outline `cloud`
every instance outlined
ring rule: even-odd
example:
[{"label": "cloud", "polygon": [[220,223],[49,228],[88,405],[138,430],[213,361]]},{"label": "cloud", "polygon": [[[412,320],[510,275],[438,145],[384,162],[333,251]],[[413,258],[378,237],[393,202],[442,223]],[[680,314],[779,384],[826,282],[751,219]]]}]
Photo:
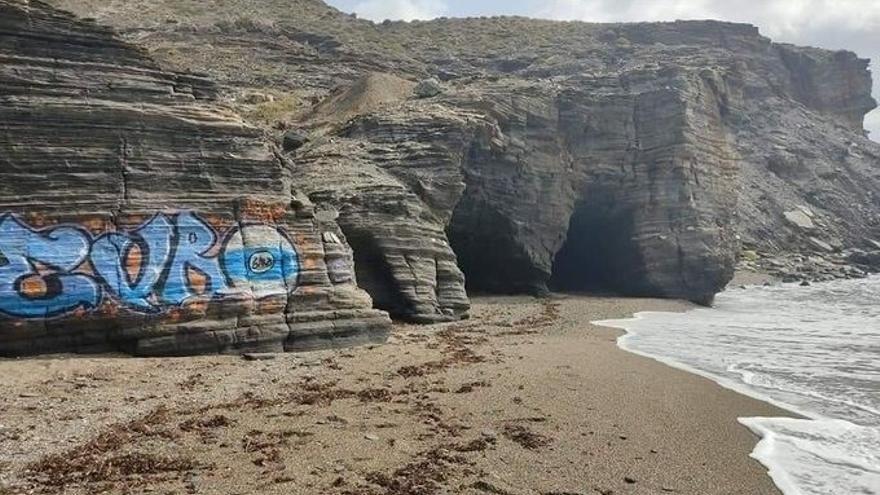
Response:
[{"label": "cloud", "polygon": [[445,2],[441,0],[366,0],[355,4],[351,10],[361,17],[376,21],[382,21],[386,19],[411,21],[417,19],[431,19],[445,14],[447,10]]},{"label": "cloud", "polygon": [[865,122],[865,127],[871,132],[870,136],[872,140],[880,142],[880,110],[877,110],[867,115]]},{"label": "cloud", "polygon": [[[755,24],[760,27],[762,33],[776,40],[835,49],[849,49],[872,59],[875,77],[874,97],[880,100],[880,1],[874,0],[714,0],[548,0],[543,6],[536,9],[536,16],[554,19],[579,20],[598,22],[644,21],[663,21],[681,19],[717,19]],[[872,133],[872,139],[880,140],[880,109],[867,116],[866,126]]]}]

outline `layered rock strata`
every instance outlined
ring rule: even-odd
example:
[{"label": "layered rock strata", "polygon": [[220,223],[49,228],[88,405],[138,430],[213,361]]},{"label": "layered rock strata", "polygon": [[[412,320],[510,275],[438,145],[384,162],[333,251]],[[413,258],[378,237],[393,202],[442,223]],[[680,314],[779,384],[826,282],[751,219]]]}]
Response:
[{"label": "layered rock strata", "polygon": [[[733,274],[737,247],[731,213],[735,207],[735,154],[724,137],[715,94],[698,75],[671,73],[667,82],[678,90],[628,90],[615,81],[587,81],[593,89],[607,83],[601,94],[571,89],[548,93],[546,86],[507,81],[477,93],[461,92],[447,96],[440,102],[412,101],[352,120],[336,131],[334,141],[318,145],[297,156],[294,174],[308,174],[298,182],[320,187],[309,195],[315,203],[332,203],[341,211],[340,222],[358,252],[369,253],[388,267],[383,276],[358,277],[386,308],[405,300],[407,305],[396,309],[425,320],[431,315],[458,314],[453,305],[465,300],[454,289],[463,279],[453,264],[457,257],[472,290],[494,292],[546,292],[549,286],[568,289],[606,288],[632,294],[681,297],[708,303]],[[434,295],[454,293],[452,301]],[[357,267],[376,267],[377,263],[358,263]]]},{"label": "layered rock strata", "polygon": [[[350,136],[370,134],[377,140],[369,146],[350,138],[318,143],[299,154],[292,170],[294,180],[302,184],[311,201],[338,210],[338,221],[354,249],[358,281],[371,295],[378,306],[395,316],[418,322],[434,322],[458,319],[467,314],[469,304],[464,284],[465,280],[444,230],[464,187],[459,166],[463,141],[462,131],[466,121],[457,116],[423,115],[407,125],[387,128],[380,122],[358,120],[342,132]],[[456,140],[458,144],[454,150],[445,146]]]},{"label": "layered rock strata", "polygon": [[[536,59],[522,65],[468,59],[468,63],[495,76],[451,79],[442,95],[425,99],[416,93],[394,105],[372,108],[333,130],[336,140],[316,151],[327,156],[340,146],[356,147],[374,158],[358,170],[377,167],[413,192],[433,216],[412,216],[410,221],[446,226],[448,240],[473,291],[542,293],[549,288],[684,298],[706,304],[730,281],[741,253],[756,249],[767,259],[794,253],[803,260],[803,279],[814,273],[806,262],[818,254],[845,263],[849,252],[869,247],[878,236],[878,146],[864,137],[860,120],[874,105],[866,62],[851,54],[773,44],[750,26],[694,22],[607,27],[616,34],[607,55],[619,61],[612,66],[578,61],[567,67]],[[818,220],[814,229],[804,229],[785,219],[786,211],[803,208]],[[430,167],[413,146],[436,150]],[[430,120],[444,131],[422,133]],[[444,201],[438,201],[434,179],[440,179]],[[428,23],[440,33],[450,23]],[[861,276],[859,268],[840,272],[846,276]],[[386,193],[377,189],[371,193],[381,203]],[[348,178],[323,188],[345,187]],[[354,83],[351,91],[363,91],[362,83]],[[453,131],[443,125],[458,121]]]},{"label": "layered rock strata", "polygon": [[[363,260],[361,281],[382,308],[418,321],[433,321],[466,315],[463,276],[450,265],[456,260],[469,289],[496,292],[541,292],[553,288],[686,298],[705,303],[729,281],[738,260],[763,270],[783,256],[794,277],[833,276],[809,266],[848,266],[880,238],[880,146],[866,138],[861,121],[874,106],[868,62],[852,54],[773,43],[752,26],[710,21],[619,24],[564,23],[517,18],[443,19],[427,22],[373,24],[341,13],[315,0],[265,0],[244,11],[232,0],[217,1],[207,10],[196,0],[154,0],[147,9],[133,3],[96,4],[88,0],[51,0],[57,4],[119,27],[127,38],[148,48],[163,65],[209,72],[230,86],[237,105],[273,128],[308,131],[311,143],[291,154],[291,175],[319,208],[333,209]],[[254,92],[298,101],[300,113],[251,100]],[[811,226],[788,220],[794,210],[810,217]],[[835,273],[863,277],[863,265]],[[430,92],[407,90],[429,80]],[[373,70],[393,75],[362,78]]]},{"label": "layered rock strata", "polygon": [[288,167],[259,131],[215,104],[217,88],[204,78],[162,71],[140,51],[118,41],[110,31],[37,2],[0,1],[0,284],[0,355],[120,350],[140,355],[180,355],[223,352],[301,350],[383,341],[391,325],[386,313],[372,309],[370,297],[357,287],[351,250],[336,222],[317,217],[311,203],[294,195]]}]

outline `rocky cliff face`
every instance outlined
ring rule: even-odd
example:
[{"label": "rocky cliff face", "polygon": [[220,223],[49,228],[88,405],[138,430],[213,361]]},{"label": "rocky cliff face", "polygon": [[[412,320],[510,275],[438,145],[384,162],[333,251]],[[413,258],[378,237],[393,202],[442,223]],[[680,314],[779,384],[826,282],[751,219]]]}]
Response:
[{"label": "rocky cliff face", "polygon": [[[372,150],[373,161],[418,195],[438,226],[448,226],[448,239],[473,290],[497,292],[545,292],[549,284],[568,289],[607,288],[634,294],[649,294],[707,300],[725,284],[734,267],[735,243],[729,215],[734,203],[732,152],[720,134],[718,113],[710,90],[692,100],[672,92],[629,93],[615,81],[589,81],[596,86],[605,83],[608,99],[581,90],[508,80],[475,91],[464,91],[428,101],[409,101],[398,107],[352,121],[337,134]],[[669,80],[697,92],[705,85],[675,73]],[[446,238],[426,233],[425,238],[446,242]],[[641,150],[630,147],[632,142],[641,142]],[[713,167],[698,168],[699,160]],[[318,153],[327,154],[325,145]]]},{"label": "rocky cliff face", "polygon": [[[546,290],[547,284],[571,290],[602,289],[637,295],[656,295],[709,301],[733,272],[735,241],[729,214],[737,198],[730,185],[734,174],[733,154],[723,137],[714,94],[700,78],[677,70],[665,74],[637,74],[651,79],[651,87],[632,88],[620,80],[586,78],[577,84],[556,89],[540,84],[519,88],[506,85],[491,90],[494,112],[499,116],[495,130],[472,148],[467,165],[468,189],[452,220],[453,239],[468,273],[477,273],[476,287],[501,291],[500,283],[515,289]],[[496,242],[507,249],[484,249]]]},{"label": "rocky cliff face", "polygon": [[[466,315],[465,282],[473,291],[542,292],[550,288],[678,297],[707,303],[731,279],[737,261],[806,278],[862,274],[868,266],[850,267],[843,258],[872,248],[880,233],[880,146],[864,138],[861,119],[873,106],[867,62],[851,54],[771,43],[752,26],[713,22],[608,25],[501,18],[374,24],[344,15],[315,0],[261,2],[245,10],[234,0],[215,1],[209,9],[194,0],[155,0],[146,8],[131,3],[53,0],[56,4],[118,27],[127,39],[148,49],[163,66],[206,71],[229,86],[226,94],[247,116],[280,132],[293,126],[312,139],[305,147],[289,151],[286,178],[339,223],[354,248],[359,281],[382,307],[397,315],[427,322]],[[414,90],[415,81],[430,77],[440,81]]]},{"label": "rocky cliff face", "polygon": [[[342,142],[368,151],[373,163],[417,195],[434,217],[409,216],[408,224],[446,225],[449,241],[472,290],[496,292],[546,291],[547,287],[572,290],[610,290],[625,294],[681,297],[706,303],[729,282],[743,247],[761,250],[763,254],[800,253],[804,261],[829,242],[837,246],[822,255],[830,259],[847,247],[869,247],[876,230],[876,155],[855,155],[834,175],[813,173],[801,179],[778,176],[772,150],[793,149],[813,172],[840,160],[825,147],[800,145],[809,133],[822,132],[835,142],[852,142],[864,150],[878,149],[852,126],[852,107],[862,114],[872,108],[864,62],[850,55],[802,49],[814,68],[826,62],[860,83],[851,94],[837,97],[854,103],[827,112],[819,93],[833,94],[828,84],[808,99],[794,84],[808,77],[787,67],[783,59],[800,48],[773,45],[750,27],[711,23],[622,27],[614,38],[631,57],[636,50],[619,39],[639,39],[648,53],[608,71],[564,73],[549,78],[503,73],[472,81],[450,83],[444,95],[421,100],[408,93],[334,129],[335,142],[309,152],[325,156]],[[809,233],[786,220],[786,212],[801,207],[829,221]],[[666,44],[676,41],[704,46],[703,52]],[[798,264],[818,277],[827,268]],[[862,207],[846,206],[833,197],[853,199]],[[429,161],[411,148],[434,150]],[[369,93],[360,82],[351,92]],[[423,239],[446,239],[425,233]],[[418,279],[434,282],[432,273]],[[348,178],[326,188],[340,187]]]},{"label": "rocky cliff face", "polygon": [[312,205],[294,196],[288,168],[260,132],[216,104],[217,88],[204,78],[165,72],[140,51],[116,39],[110,31],[39,3],[0,0],[0,281],[0,355],[19,355],[41,352],[122,350],[142,355],[171,355],[219,352],[298,350],[385,340],[390,322],[386,314],[372,309],[370,298],[356,286],[350,249],[336,223],[316,216]]}]

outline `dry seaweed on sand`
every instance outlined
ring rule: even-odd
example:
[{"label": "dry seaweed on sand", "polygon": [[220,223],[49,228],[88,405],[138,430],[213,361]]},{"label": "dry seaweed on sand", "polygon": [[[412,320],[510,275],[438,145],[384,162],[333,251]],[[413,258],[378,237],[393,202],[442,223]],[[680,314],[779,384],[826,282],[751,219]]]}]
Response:
[{"label": "dry seaweed on sand", "polygon": [[139,442],[152,437],[173,439],[176,434],[166,427],[170,415],[166,408],[160,407],[130,422],[113,425],[90,441],[64,452],[43,457],[27,466],[26,473],[31,480],[51,489],[62,489],[66,485],[77,483],[93,483],[127,481],[135,478],[143,483],[147,476],[173,472],[183,472],[199,468],[199,463],[185,457],[160,455],[133,449]]},{"label": "dry seaweed on sand", "polygon": [[537,450],[547,446],[552,443],[552,439],[544,435],[535,432],[523,425],[515,424],[507,424],[503,430],[503,435],[510,440],[529,450]]}]

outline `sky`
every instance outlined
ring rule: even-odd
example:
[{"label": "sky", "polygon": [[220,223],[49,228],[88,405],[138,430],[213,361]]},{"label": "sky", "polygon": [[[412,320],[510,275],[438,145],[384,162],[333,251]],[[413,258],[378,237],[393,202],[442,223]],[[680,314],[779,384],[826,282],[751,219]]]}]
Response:
[{"label": "sky", "polygon": [[[580,20],[596,22],[645,21],[669,21],[679,19],[718,19],[757,25],[763,34],[777,41],[835,49],[848,49],[875,61],[874,96],[880,101],[880,0],[327,0],[330,4],[346,12],[355,12],[361,17],[378,21],[386,19],[403,20],[426,19],[442,16],[457,17],[491,15],[517,15],[564,20]],[[880,141],[880,109],[868,115],[866,125],[873,139]]]}]

